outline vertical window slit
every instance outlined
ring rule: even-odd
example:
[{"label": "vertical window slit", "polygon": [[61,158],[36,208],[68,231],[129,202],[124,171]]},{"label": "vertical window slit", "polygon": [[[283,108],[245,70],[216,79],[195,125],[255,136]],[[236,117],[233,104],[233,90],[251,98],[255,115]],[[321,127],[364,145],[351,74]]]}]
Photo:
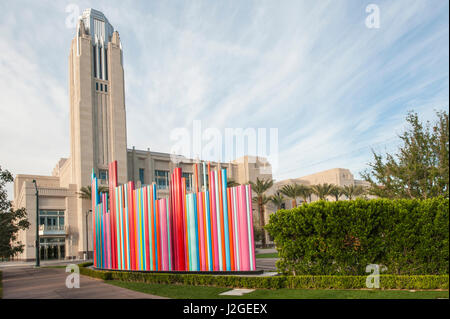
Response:
[{"label": "vertical window slit", "polygon": [[93,67],[94,77],[97,77],[97,69],[96,52],[96,47],[94,44],[93,49]]},{"label": "vertical window slit", "polygon": [[108,57],[107,53],[107,49],[105,47],[104,51],[105,49],[105,54],[104,58],[105,62],[105,80],[108,80],[108,68],[107,55]]},{"label": "vertical window slit", "polygon": [[98,48],[99,52],[99,78],[102,79],[102,48],[100,47]]}]

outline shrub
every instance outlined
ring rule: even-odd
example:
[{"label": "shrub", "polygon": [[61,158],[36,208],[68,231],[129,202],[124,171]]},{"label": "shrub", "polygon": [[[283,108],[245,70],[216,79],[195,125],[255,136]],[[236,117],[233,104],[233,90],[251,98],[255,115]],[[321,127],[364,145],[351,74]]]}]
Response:
[{"label": "shrub", "polygon": [[93,265],[93,262],[86,262],[78,264],[79,267],[88,267]]},{"label": "shrub", "polygon": [[[183,274],[169,273],[152,273],[117,271],[103,271],[80,267],[81,274],[105,280],[116,280],[130,282],[141,282],[153,284],[177,284],[197,286],[211,286],[237,288],[244,288],[277,289],[283,288],[300,289],[312,288],[323,289],[355,289],[366,288],[366,276],[313,276],[309,275],[291,276],[255,277],[220,275]],[[445,275],[418,276],[380,275],[380,288],[385,289],[448,289],[449,285],[449,277]]]},{"label": "shrub", "polygon": [[441,197],[425,200],[389,200],[385,199],[367,200],[362,199],[332,202],[320,201],[300,206],[290,210],[281,210],[271,215],[269,224],[265,227],[275,239],[280,258],[276,266],[283,274],[305,275],[368,275],[365,271],[368,264],[379,264],[386,268],[383,274],[411,275],[441,275],[449,273],[449,200]]}]

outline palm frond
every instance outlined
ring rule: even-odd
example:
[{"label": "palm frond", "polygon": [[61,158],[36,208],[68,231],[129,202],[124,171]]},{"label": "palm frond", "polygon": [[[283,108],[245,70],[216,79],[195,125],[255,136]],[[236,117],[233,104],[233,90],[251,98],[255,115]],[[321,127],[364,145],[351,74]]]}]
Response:
[{"label": "palm frond", "polygon": [[275,194],[270,197],[270,201],[279,209],[281,209],[282,206],[285,200],[285,199],[282,193],[278,190]]},{"label": "palm frond", "polygon": [[[79,192],[77,192],[80,198],[84,199],[88,199],[91,200],[92,198],[92,192],[90,184],[89,186],[85,186],[81,187]],[[102,186],[98,186],[98,189],[99,193],[107,193],[109,192],[109,188],[106,186],[100,185]]]}]

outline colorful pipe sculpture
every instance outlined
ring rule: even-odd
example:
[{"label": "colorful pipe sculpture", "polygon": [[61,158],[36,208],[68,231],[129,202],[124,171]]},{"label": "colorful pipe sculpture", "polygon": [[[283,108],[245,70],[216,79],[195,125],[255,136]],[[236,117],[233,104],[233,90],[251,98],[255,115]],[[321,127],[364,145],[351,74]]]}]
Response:
[{"label": "colorful pipe sculpture", "polygon": [[92,175],[92,190],[94,267],[106,269],[152,271],[255,271],[255,259],[252,212],[252,194],[250,185],[242,185],[235,187],[227,187],[226,169],[212,170],[203,163],[203,191],[200,191],[198,165],[194,163],[193,193],[186,193],[186,182],[182,175],[181,168],[175,168],[170,176],[169,191],[169,198],[157,199],[156,183],[136,189],[133,182],[121,185],[117,184],[117,161],[109,164],[109,194],[98,192],[98,184],[94,171]]}]

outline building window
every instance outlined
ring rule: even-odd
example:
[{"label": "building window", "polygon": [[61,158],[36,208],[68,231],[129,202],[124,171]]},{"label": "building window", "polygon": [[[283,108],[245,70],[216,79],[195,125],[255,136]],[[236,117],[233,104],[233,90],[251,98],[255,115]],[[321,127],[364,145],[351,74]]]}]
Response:
[{"label": "building window", "polygon": [[155,180],[157,187],[157,189],[167,189],[168,187],[168,171],[156,170],[155,171]]},{"label": "building window", "polygon": [[108,92],[106,83],[105,86],[105,92]]},{"label": "building window", "polygon": [[209,187],[209,176],[206,172],[205,176],[206,182],[206,187]]},{"label": "building window", "polygon": [[41,237],[40,239],[40,243],[43,244],[55,243],[59,243],[64,244],[65,242],[65,238],[63,237]]},{"label": "building window", "polygon": [[64,211],[58,211],[40,210],[39,213],[40,228],[44,228],[41,230],[48,231],[64,231]]},{"label": "building window", "polygon": [[139,168],[139,179],[142,185],[145,184],[145,178],[144,180],[145,173],[145,169],[143,168]]},{"label": "building window", "polygon": [[97,81],[96,83],[96,90],[98,91],[99,88],[98,83]]},{"label": "building window", "polygon": [[191,191],[192,189],[192,175],[194,174],[190,173],[182,173],[182,177],[184,177],[186,181],[186,190]]},{"label": "building window", "polygon": [[[205,175],[206,183],[206,187],[209,187],[209,177],[207,172]],[[203,178],[202,181],[203,183]]]},{"label": "building window", "polygon": [[103,91],[103,84],[100,84],[100,91]]},{"label": "building window", "polygon": [[99,169],[99,179],[102,180],[108,180],[108,171],[104,169]]}]

